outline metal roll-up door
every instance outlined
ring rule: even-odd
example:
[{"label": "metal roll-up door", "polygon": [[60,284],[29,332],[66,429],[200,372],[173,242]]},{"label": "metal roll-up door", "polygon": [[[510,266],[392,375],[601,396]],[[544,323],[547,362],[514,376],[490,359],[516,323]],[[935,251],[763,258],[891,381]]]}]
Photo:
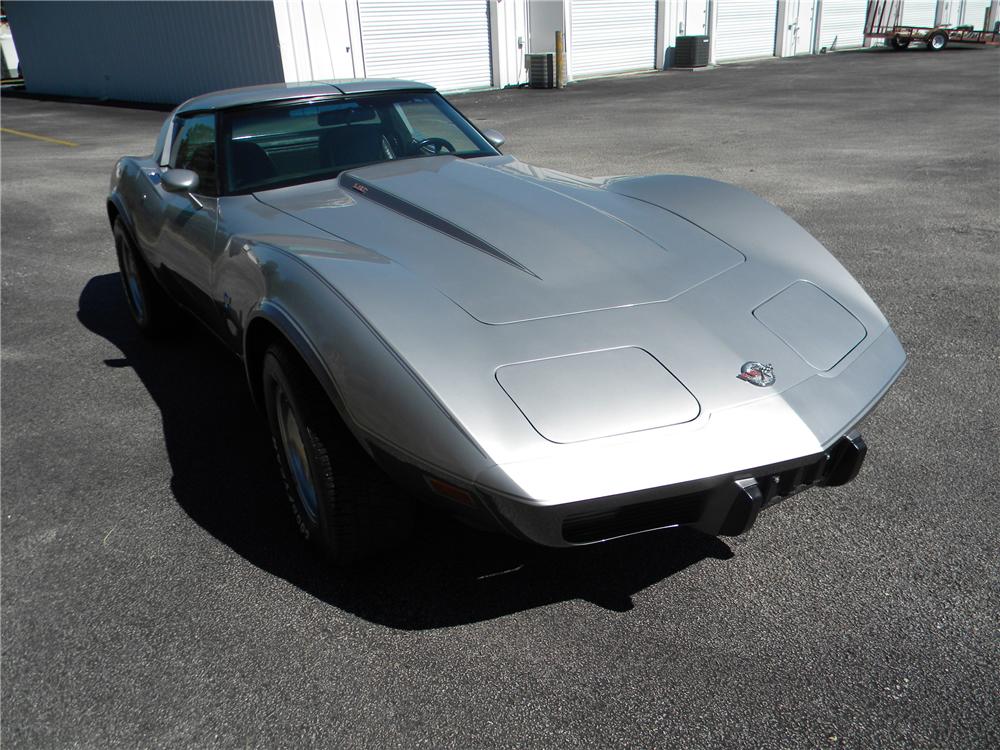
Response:
[{"label": "metal roll-up door", "polygon": [[937,6],[936,0],[904,0],[903,5],[903,9],[900,23],[904,26],[921,27],[933,27],[935,23]]},{"label": "metal roll-up door", "polygon": [[427,83],[445,91],[488,87],[492,84],[488,0],[440,0],[436,2],[412,2],[408,0],[359,0],[358,7],[366,78],[401,78]]},{"label": "metal roll-up door", "polygon": [[570,76],[577,78],[655,67],[656,0],[572,0],[571,7],[569,49]]},{"label": "metal roll-up door", "polygon": [[868,0],[823,0],[819,47],[835,50],[862,47],[864,40],[864,31],[868,4]]},{"label": "metal roll-up door", "polygon": [[773,0],[719,0],[713,33],[715,60],[719,62],[741,59],[770,56],[774,54],[775,46],[777,14],[777,3]]},{"label": "metal roll-up door", "polygon": [[985,26],[986,11],[989,4],[988,0],[965,0],[962,23],[973,26],[975,30],[983,30]]}]

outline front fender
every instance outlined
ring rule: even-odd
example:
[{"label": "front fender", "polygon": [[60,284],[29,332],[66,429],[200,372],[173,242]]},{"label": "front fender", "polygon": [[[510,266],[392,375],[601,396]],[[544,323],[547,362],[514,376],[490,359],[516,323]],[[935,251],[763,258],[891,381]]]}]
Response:
[{"label": "front fender", "polygon": [[245,314],[244,351],[251,387],[256,391],[254,365],[255,331],[265,321],[293,346],[321,384],[349,428],[370,452],[377,446],[405,462],[422,466],[440,476],[470,479],[491,464],[483,451],[435,396],[433,391],[379,332],[352,300],[292,251],[247,239],[245,246],[261,270],[262,296]]},{"label": "front fender", "polygon": [[309,369],[339,412],[343,412],[343,401],[330,374],[316,349],[284,308],[274,300],[265,299],[250,314],[244,331],[243,342],[244,361],[249,388],[257,406],[262,409],[264,404],[256,366],[264,354],[257,340],[261,335],[258,331],[262,323],[266,323],[268,327],[267,335],[260,340],[267,342],[273,341],[275,332],[292,347]]}]

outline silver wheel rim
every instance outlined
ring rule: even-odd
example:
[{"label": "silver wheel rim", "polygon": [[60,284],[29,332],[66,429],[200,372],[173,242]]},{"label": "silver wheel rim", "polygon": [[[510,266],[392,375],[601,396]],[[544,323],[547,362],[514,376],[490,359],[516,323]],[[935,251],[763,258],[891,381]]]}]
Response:
[{"label": "silver wheel rim", "polygon": [[126,245],[122,249],[123,266],[125,274],[125,281],[129,302],[137,319],[143,320],[145,316],[145,307],[141,284],[138,275],[137,264],[131,249]]},{"label": "silver wheel rim", "polygon": [[282,445],[290,472],[303,508],[311,521],[316,522],[318,511],[318,502],[304,439],[293,409],[283,390],[279,387],[277,395],[277,416]]},{"label": "silver wheel rim", "polygon": [[941,50],[945,45],[945,41],[942,35],[937,35],[932,38],[932,46],[937,50]]}]

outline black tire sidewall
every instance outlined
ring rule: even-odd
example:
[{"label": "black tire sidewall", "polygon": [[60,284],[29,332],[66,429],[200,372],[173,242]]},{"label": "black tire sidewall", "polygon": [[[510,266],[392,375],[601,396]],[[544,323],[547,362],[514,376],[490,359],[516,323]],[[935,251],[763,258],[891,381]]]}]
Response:
[{"label": "black tire sidewall", "polygon": [[[260,375],[265,408],[276,456],[296,523],[306,540],[337,566],[349,565],[389,551],[409,535],[414,517],[414,502],[400,495],[399,488],[363,448],[344,423],[326,392],[296,352],[284,343],[274,343],[265,352]],[[315,521],[306,513],[291,473],[279,426],[278,393],[283,393],[298,423],[317,496],[317,511]]]},{"label": "black tire sidewall", "polygon": [[[121,283],[131,317],[139,329],[144,332],[148,332],[152,330],[150,305],[151,299],[148,277],[143,263],[127,230],[119,218],[115,222],[113,231],[115,242],[116,255],[119,267]],[[136,277],[143,296],[144,304],[144,313],[141,318],[136,310],[128,280],[125,259],[125,254],[129,254],[136,267]]]},{"label": "black tire sidewall", "polygon": [[[315,394],[308,392],[299,368],[284,350],[271,347],[264,356],[262,371],[262,382],[265,407],[275,453],[281,472],[287,498],[292,508],[293,518],[300,533],[312,546],[336,554],[337,546],[336,536],[330,522],[329,513],[331,503],[330,490],[335,488],[329,469],[329,460],[323,460],[316,452],[314,442],[323,439],[315,421]],[[280,391],[287,399],[301,430],[305,432],[303,437],[318,500],[315,521],[306,512],[293,478],[281,437],[277,404]],[[321,414],[327,413],[325,409],[320,409]]]},{"label": "black tire sidewall", "polygon": [[[147,264],[131,233],[121,218],[116,218],[113,228],[115,247],[123,290],[130,316],[142,334],[150,338],[155,339],[171,335],[181,327],[183,317],[179,308],[162,287]],[[137,315],[131,296],[124,259],[126,253],[130,255],[136,270],[136,278],[143,297],[144,313],[142,317]]]}]

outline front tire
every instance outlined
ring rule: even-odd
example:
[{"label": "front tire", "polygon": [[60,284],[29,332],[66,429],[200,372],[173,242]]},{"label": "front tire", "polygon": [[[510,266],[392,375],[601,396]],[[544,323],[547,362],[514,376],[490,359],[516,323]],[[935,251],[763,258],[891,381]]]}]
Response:
[{"label": "front tire", "polygon": [[263,395],[274,447],[289,501],[299,530],[309,543],[326,554],[336,564],[350,563],[392,546],[407,536],[413,521],[413,504],[364,451],[344,424],[322,389],[298,357],[282,345],[272,345],[265,354],[262,371]]},{"label": "front tire", "polygon": [[119,217],[114,224],[113,230],[116,253],[125,297],[132,318],[142,334],[151,337],[159,337],[173,330],[177,325],[179,312],[175,304],[169,299],[152,274],[135,245],[122,221]]}]

